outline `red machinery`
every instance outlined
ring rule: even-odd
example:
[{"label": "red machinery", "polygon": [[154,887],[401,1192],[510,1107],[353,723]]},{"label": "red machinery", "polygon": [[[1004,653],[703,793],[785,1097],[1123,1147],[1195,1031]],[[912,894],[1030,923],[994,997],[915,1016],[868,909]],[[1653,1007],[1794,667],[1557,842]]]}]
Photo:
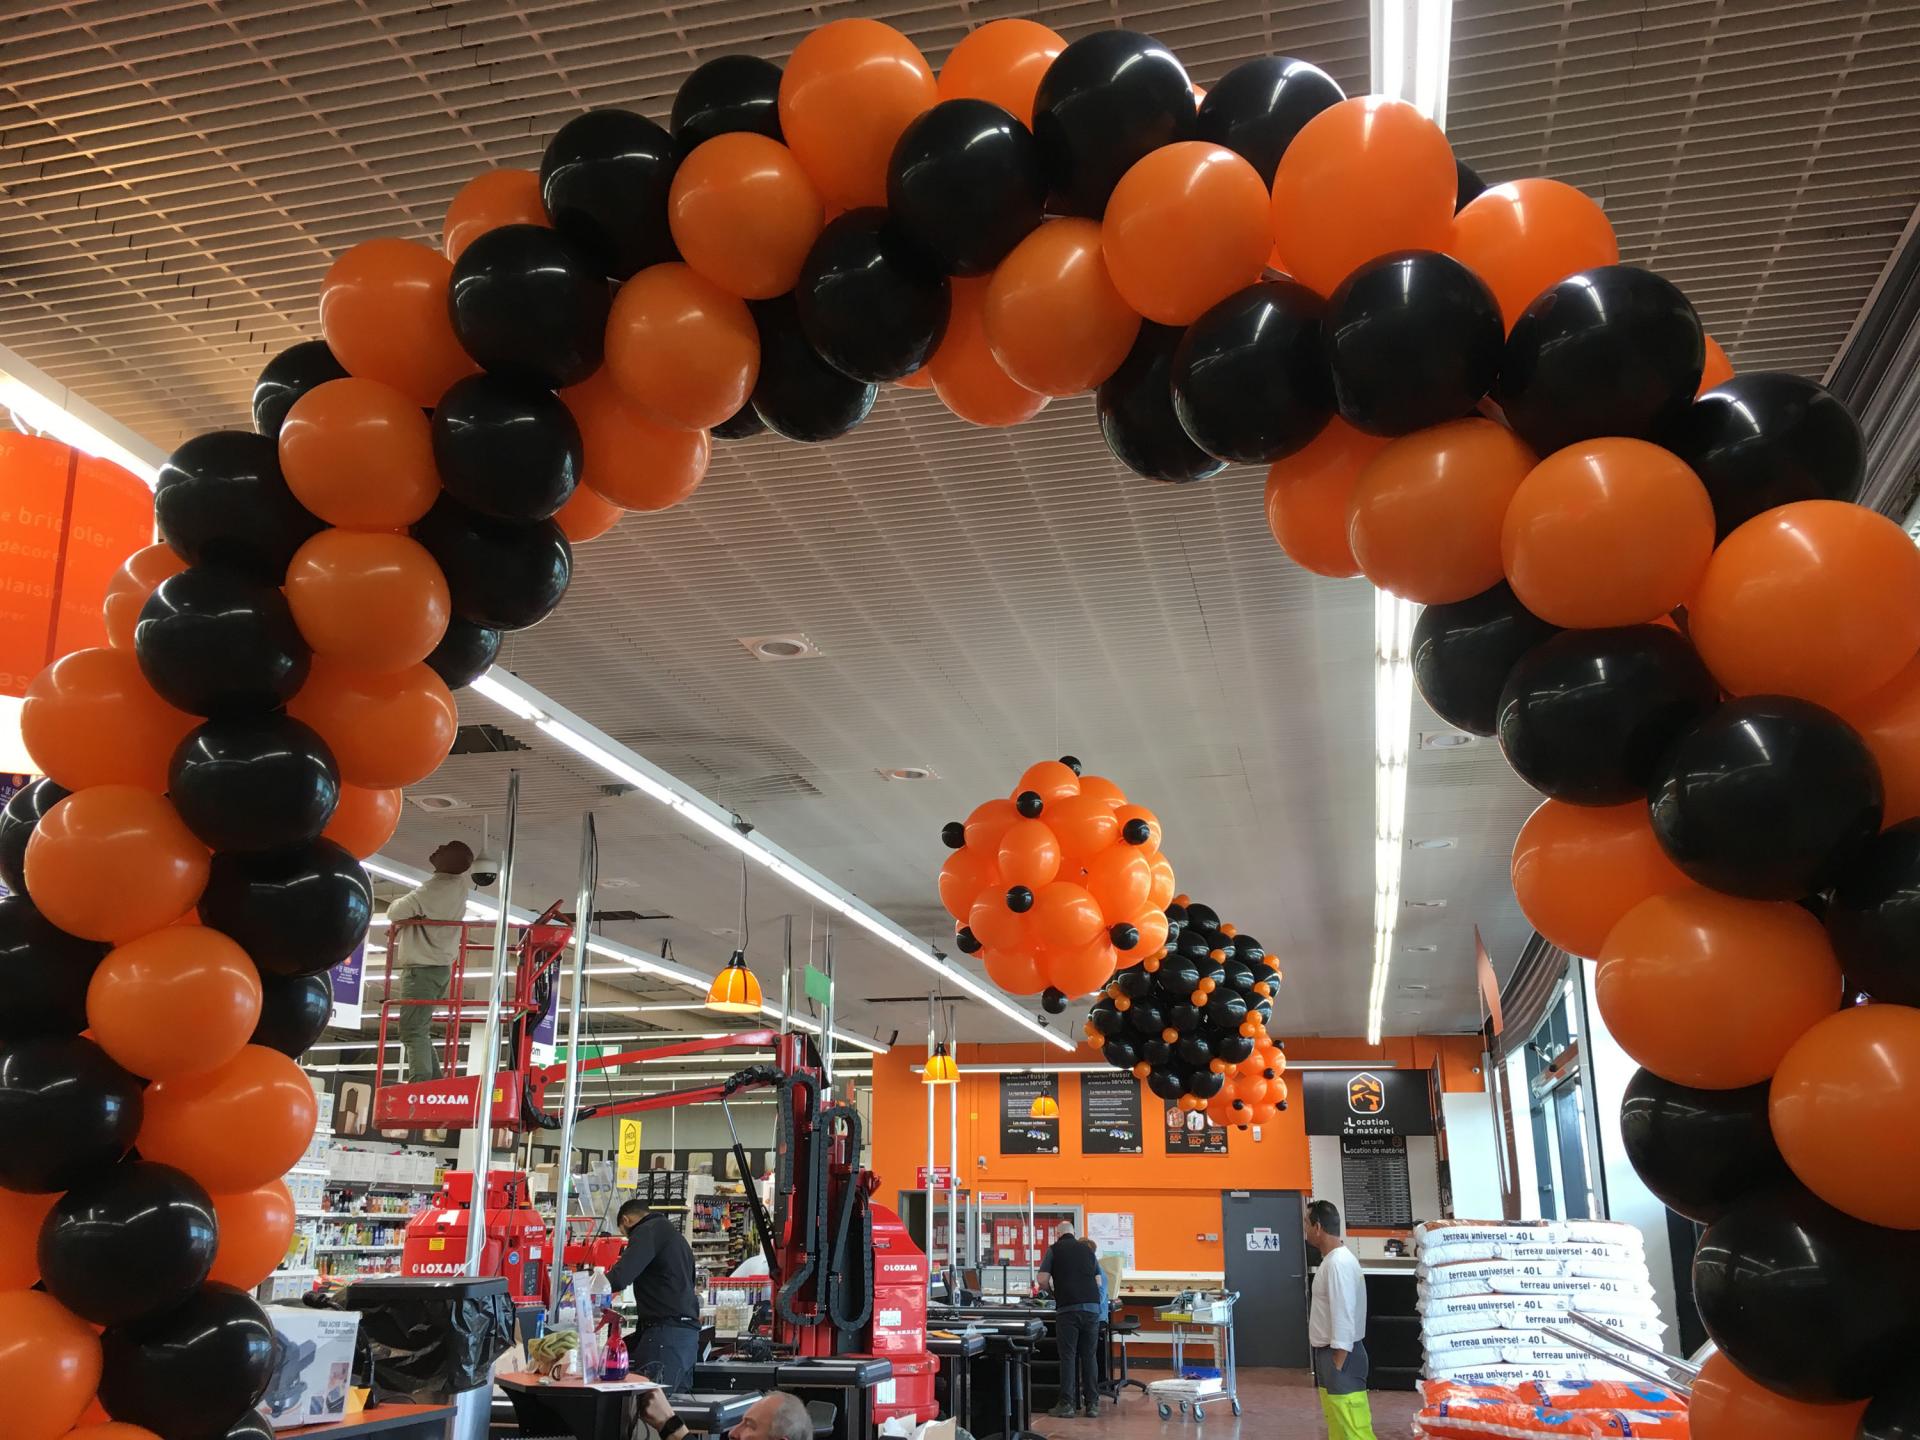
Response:
[{"label": "red machinery", "polygon": [[[518,1172],[489,1172],[485,1208],[486,1237],[481,1260],[481,1273],[505,1277],[510,1298],[519,1303],[544,1303],[550,1233],[544,1219],[528,1201],[525,1176]],[[428,1208],[414,1216],[406,1227],[401,1273],[413,1276],[451,1276],[464,1274],[472,1206],[473,1175],[468,1172],[450,1172]]]}]

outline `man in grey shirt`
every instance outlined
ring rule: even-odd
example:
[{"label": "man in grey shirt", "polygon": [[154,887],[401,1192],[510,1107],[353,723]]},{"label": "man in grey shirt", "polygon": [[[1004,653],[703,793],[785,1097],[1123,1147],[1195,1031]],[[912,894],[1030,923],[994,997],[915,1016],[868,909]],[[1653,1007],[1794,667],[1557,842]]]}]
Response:
[{"label": "man in grey shirt", "polygon": [[[428,859],[433,871],[419,886],[395,899],[387,908],[394,968],[399,971],[398,999],[437,1002],[448,997],[452,968],[459,951],[461,931],[457,923],[464,919],[471,888],[468,872],[474,860],[471,848],[462,841],[450,841],[436,848]],[[441,1074],[432,1034],[433,1004],[411,1004],[400,1007],[396,1031],[406,1057],[408,1081],[437,1080]]]}]

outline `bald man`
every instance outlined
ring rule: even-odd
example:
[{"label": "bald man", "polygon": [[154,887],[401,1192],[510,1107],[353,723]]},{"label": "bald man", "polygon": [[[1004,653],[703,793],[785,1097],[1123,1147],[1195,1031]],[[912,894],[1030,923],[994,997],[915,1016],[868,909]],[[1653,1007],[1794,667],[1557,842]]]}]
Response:
[{"label": "bald man", "polygon": [[[773,1391],[761,1397],[729,1434],[729,1440],[812,1440],[814,1432],[812,1420],[803,1402],[789,1392]],[[664,1390],[654,1389],[646,1393],[641,1419],[664,1440],[683,1440],[688,1428],[676,1417]]]},{"label": "bald man", "polygon": [[[436,848],[428,859],[433,872],[414,889],[396,898],[386,910],[392,925],[388,943],[393,949],[394,968],[400,971],[397,999],[443,1001],[449,994],[452,967],[458,953],[461,931],[451,923],[424,924],[407,922],[458,922],[464,918],[471,885],[467,874],[473,862],[473,852],[465,842],[449,841]],[[438,1080],[441,1071],[432,1035],[433,1006],[427,1003],[401,1006],[396,1029],[406,1057],[408,1081]]]}]

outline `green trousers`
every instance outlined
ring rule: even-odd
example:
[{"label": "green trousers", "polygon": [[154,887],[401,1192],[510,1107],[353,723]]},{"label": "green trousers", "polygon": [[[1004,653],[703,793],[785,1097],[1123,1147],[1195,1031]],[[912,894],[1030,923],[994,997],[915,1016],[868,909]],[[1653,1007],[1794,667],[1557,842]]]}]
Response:
[{"label": "green trousers", "polygon": [[[432,1023],[433,1007],[426,1005],[406,1005],[398,1008],[397,1034],[405,1053],[408,1081],[434,1080],[441,1076]],[[398,979],[398,998],[408,1000],[441,1000],[447,997],[450,987],[451,967],[415,965],[401,970]]]}]

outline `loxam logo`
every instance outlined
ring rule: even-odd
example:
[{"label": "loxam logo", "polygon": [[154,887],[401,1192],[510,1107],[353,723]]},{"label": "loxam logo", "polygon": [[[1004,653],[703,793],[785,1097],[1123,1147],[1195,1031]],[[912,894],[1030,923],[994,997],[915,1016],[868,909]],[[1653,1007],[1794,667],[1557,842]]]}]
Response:
[{"label": "loxam logo", "polygon": [[466,1266],[459,1262],[424,1263],[413,1268],[412,1273],[416,1275],[464,1275]]},{"label": "loxam logo", "polygon": [[437,1094],[429,1093],[410,1097],[412,1104],[435,1106],[448,1105],[464,1105],[471,1106],[474,1102],[473,1097],[456,1094]]},{"label": "loxam logo", "polygon": [[1379,1114],[1384,1108],[1384,1083],[1375,1075],[1361,1072],[1350,1079],[1347,1089],[1348,1108],[1354,1113],[1365,1115]]}]

